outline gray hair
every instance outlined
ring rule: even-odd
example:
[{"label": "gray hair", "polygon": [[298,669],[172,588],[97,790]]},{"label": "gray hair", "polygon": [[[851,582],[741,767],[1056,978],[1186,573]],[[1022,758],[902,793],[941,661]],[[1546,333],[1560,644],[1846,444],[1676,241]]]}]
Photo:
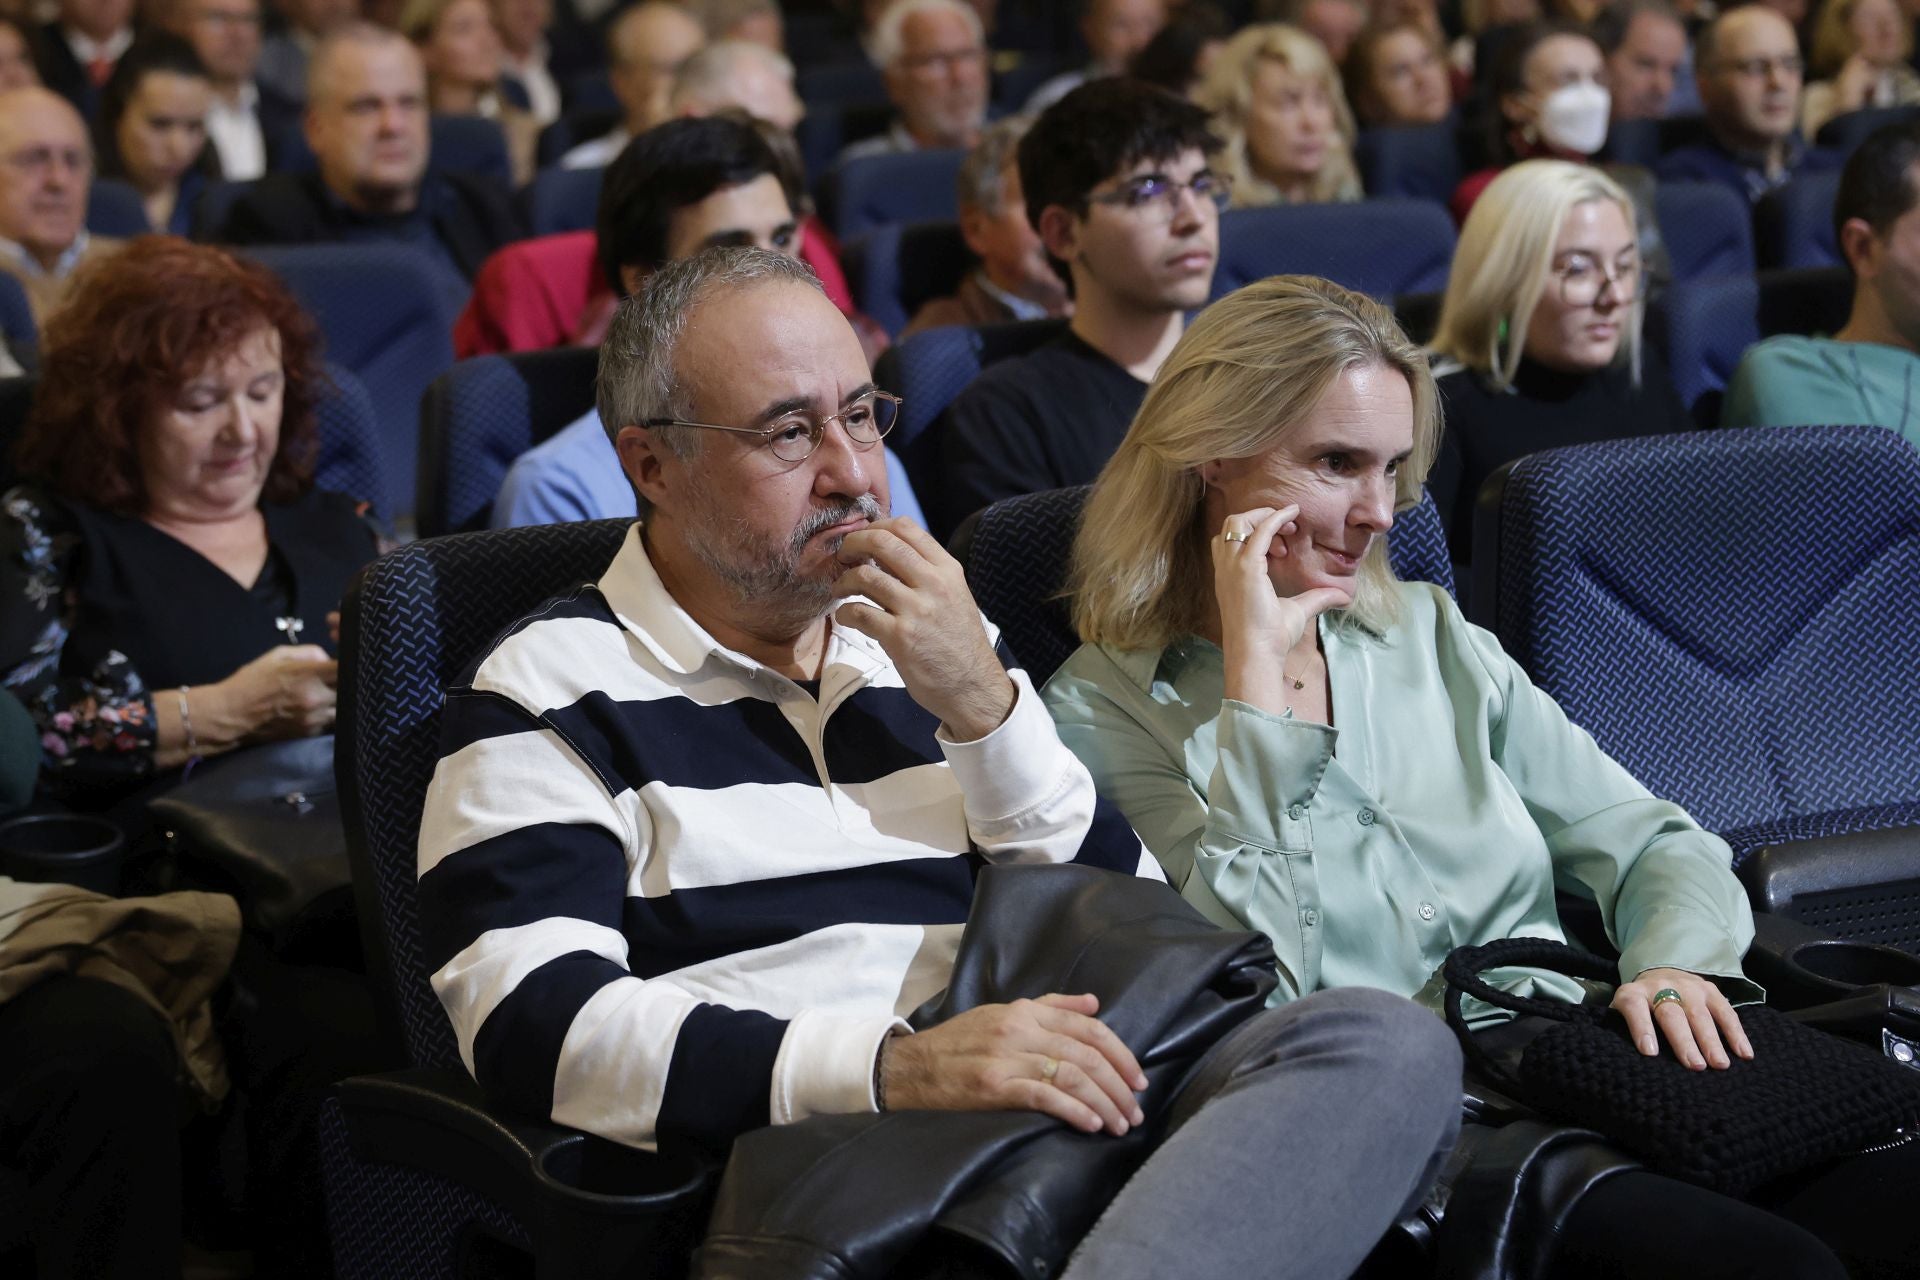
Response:
[{"label": "gray hair", "polygon": [[1002,208],[1005,196],[1004,174],[1007,166],[1016,160],[1018,144],[1032,123],[1032,116],[1018,115],[1003,119],[986,128],[959,168],[956,182],[958,206],[995,214]]},{"label": "gray hair", "polygon": [[903,29],[906,22],[917,13],[948,12],[961,16],[970,29],[977,43],[985,45],[985,33],[981,18],[974,8],[962,0],[895,0],[876,21],[867,43],[868,53],[874,64],[883,69],[890,68],[901,56],[903,49]]},{"label": "gray hair", "polygon": [[[649,275],[637,291],[620,302],[600,352],[596,384],[596,403],[604,430],[613,441],[624,427],[663,418],[687,418],[692,412],[690,396],[677,367],[677,352],[692,312],[713,292],[785,281],[803,284],[824,293],[819,281],[805,264],[783,254],[752,247],[715,247],[670,263]],[[698,449],[692,431],[679,427],[655,427],[654,436],[671,455],[686,459]],[[648,502],[637,495],[642,518],[648,514]]]},{"label": "gray hair", "polygon": [[705,107],[729,102],[726,93],[739,68],[745,63],[760,62],[790,86],[795,82],[795,68],[787,57],[753,41],[728,39],[714,42],[692,55],[681,67],[675,78],[672,91],[672,101],[677,104],[689,102]]}]

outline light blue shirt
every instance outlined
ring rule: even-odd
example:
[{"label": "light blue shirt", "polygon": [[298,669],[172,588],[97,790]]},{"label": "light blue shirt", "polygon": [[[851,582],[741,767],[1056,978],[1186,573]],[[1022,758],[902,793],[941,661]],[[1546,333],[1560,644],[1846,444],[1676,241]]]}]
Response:
[{"label": "light blue shirt", "polygon": [[[636,499],[596,410],[592,410],[518,458],[510,468],[494,503],[490,523],[497,528],[619,517],[636,516]],[[909,516],[924,526],[924,517],[902,465],[890,449],[885,449],[892,514]]]}]

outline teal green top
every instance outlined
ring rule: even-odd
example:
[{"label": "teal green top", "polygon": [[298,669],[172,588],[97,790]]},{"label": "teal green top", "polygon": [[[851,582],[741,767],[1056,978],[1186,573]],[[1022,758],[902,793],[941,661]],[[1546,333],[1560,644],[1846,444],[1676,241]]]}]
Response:
[{"label": "teal green top", "polygon": [[1920,355],[1894,346],[1779,335],[1756,344],[1747,350],[1727,389],[1722,408],[1721,426],[1877,425],[1893,430],[1920,448]]},{"label": "teal green top", "polygon": [[[1064,741],[1088,766],[1101,793],[1118,805],[1188,900],[1222,926],[1259,929],[1273,940],[1281,975],[1275,1003],[1325,988],[1366,985],[1410,996],[1438,1010],[1445,992],[1437,971],[1453,947],[1514,936],[1564,939],[1554,900],[1556,884],[1597,900],[1625,979],[1659,966],[1712,976],[1735,1003],[1765,998],[1738,964],[1753,937],[1752,917],[1723,840],[1701,829],[1679,806],[1654,798],[1535,686],[1490,633],[1467,623],[1448,594],[1425,584],[1399,584],[1401,619],[1381,637],[1322,618],[1319,624],[1337,729],[1223,700],[1224,656],[1214,644],[1193,637],[1158,653],[1082,645],[1043,691]],[[1508,990],[1578,1000],[1581,986],[1557,975],[1511,971],[1489,977]]]}]

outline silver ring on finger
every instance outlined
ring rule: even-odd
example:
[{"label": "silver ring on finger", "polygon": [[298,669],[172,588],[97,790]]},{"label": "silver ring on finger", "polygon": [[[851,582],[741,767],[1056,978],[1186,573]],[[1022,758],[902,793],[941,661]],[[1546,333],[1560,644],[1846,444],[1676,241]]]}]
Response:
[{"label": "silver ring on finger", "polygon": [[1657,1009],[1661,1004],[1669,1002],[1680,1004],[1684,1007],[1684,1001],[1682,995],[1675,989],[1669,987],[1662,989],[1655,994],[1650,1003],[1650,1009]]},{"label": "silver ring on finger", "polygon": [[1041,1079],[1046,1082],[1051,1083],[1055,1078],[1061,1065],[1060,1060],[1051,1056],[1043,1057],[1043,1062],[1041,1070]]}]

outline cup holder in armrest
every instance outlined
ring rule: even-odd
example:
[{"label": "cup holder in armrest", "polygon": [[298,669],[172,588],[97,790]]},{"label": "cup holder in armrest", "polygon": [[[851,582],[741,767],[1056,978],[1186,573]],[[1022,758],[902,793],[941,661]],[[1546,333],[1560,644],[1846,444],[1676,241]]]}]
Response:
[{"label": "cup holder in armrest", "polygon": [[1837,939],[1822,939],[1799,943],[1787,953],[1787,964],[1810,982],[1838,994],[1879,983],[1905,987],[1920,986],[1920,957],[1885,945]]}]

